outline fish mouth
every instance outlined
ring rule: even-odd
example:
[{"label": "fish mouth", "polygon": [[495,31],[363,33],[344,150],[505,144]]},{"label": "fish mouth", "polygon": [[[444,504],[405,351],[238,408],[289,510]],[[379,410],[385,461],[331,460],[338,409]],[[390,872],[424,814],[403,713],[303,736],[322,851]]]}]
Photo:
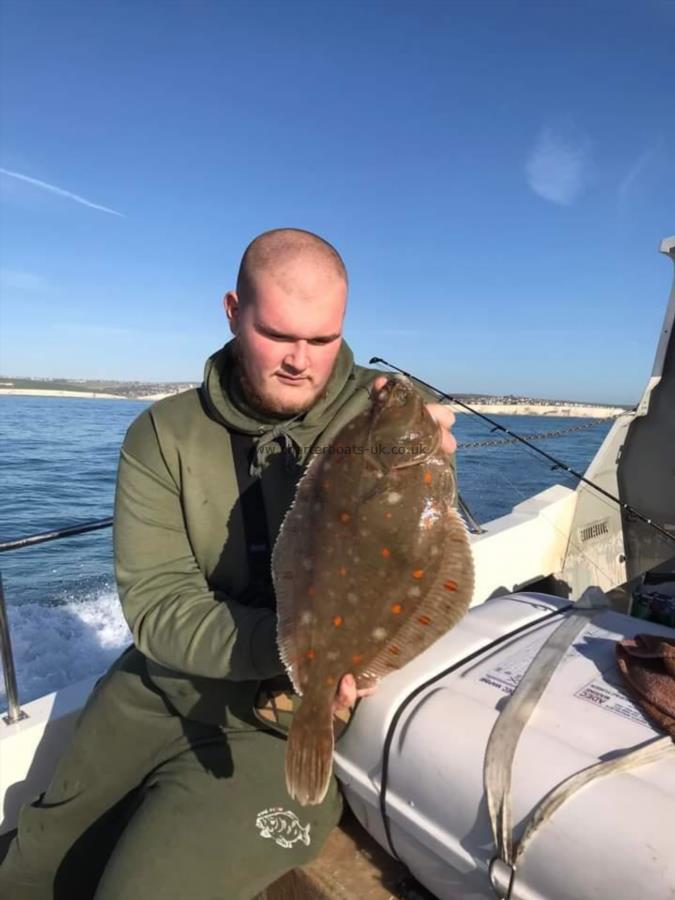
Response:
[{"label": "fish mouth", "polygon": [[404,406],[408,401],[414,391],[414,387],[412,381],[404,375],[398,373],[391,376],[385,384],[378,390],[374,392],[374,400],[383,406],[389,404],[397,406]]}]

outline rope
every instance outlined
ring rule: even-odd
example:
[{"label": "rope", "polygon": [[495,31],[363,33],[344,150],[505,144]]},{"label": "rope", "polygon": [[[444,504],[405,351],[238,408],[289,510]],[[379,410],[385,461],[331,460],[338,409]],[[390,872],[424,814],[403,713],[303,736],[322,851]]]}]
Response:
[{"label": "rope", "polygon": [[[610,420],[608,419],[594,419],[588,423],[572,426],[554,431],[528,434],[522,436],[528,440],[541,440],[559,437],[576,432],[580,432],[588,430]],[[488,439],[473,441],[462,442],[458,443],[458,449],[464,450],[467,449],[488,448],[508,445],[512,445],[520,443],[519,439],[513,438],[504,438],[500,439]]]}]

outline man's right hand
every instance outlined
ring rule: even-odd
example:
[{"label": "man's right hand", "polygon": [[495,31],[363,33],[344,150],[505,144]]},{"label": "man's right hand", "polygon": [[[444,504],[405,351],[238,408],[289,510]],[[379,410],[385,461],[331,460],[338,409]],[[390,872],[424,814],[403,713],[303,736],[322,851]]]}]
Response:
[{"label": "man's right hand", "polygon": [[375,693],[377,686],[363,689],[357,689],[355,677],[351,674],[346,674],[340,681],[333,705],[333,711],[337,712],[341,710],[350,710],[355,704],[357,699],[369,696]]}]

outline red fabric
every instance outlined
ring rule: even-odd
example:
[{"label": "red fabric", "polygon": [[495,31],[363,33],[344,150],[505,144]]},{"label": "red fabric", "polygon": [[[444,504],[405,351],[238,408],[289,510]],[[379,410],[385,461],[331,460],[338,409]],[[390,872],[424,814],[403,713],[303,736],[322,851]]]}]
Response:
[{"label": "red fabric", "polygon": [[637,634],[634,639],[625,639],[616,645],[618,667],[628,688],[643,710],[657,726],[667,732],[675,741],[675,638],[649,634]]}]

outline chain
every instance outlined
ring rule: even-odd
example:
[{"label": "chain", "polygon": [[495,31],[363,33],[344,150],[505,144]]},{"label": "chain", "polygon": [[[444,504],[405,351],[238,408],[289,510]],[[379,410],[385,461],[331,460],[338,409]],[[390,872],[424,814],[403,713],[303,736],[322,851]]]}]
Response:
[{"label": "chain", "polygon": [[[595,419],[590,422],[555,431],[540,433],[526,434],[522,436],[528,440],[541,440],[558,437],[575,432],[587,430],[609,420],[606,418],[601,419]],[[462,450],[479,448],[494,447],[515,444],[521,442],[516,438],[504,438],[500,439],[488,439],[477,441],[462,442],[458,443],[458,449]]]}]

